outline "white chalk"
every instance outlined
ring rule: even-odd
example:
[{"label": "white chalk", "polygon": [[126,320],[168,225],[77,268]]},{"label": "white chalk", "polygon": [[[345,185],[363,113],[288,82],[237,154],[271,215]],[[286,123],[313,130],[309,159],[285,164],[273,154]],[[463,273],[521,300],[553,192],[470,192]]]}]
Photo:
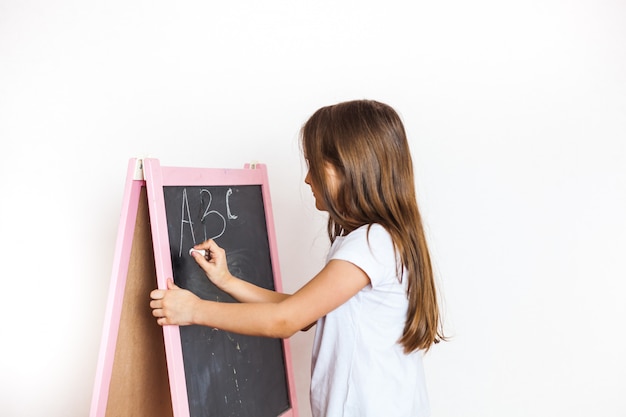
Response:
[{"label": "white chalk", "polygon": [[207,256],[207,251],[205,250],[198,250],[191,248],[189,251],[189,255],[193,254],[192,253],[192,252],[196,252],[200,254],[205,257]]}]

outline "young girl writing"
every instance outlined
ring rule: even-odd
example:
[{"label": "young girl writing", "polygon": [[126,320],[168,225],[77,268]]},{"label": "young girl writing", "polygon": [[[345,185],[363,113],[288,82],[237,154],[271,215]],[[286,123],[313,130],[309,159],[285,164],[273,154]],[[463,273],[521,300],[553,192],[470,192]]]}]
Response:
[{"label": "young girl writing", "polygon": [[210,252],[209,260],[194,251],[192,256],[216,286],[236,299],[240,303],[219,303],[204,300],[168,281],[168,290],[155,290],[151,293],[153,314],[160,325],[184,325],[197,324],[248,335],[285,338],[317,322],[312,359],[311,404],[313,417],[423,417],[429,414],[421,354],[442,338],[436,292],[428,250],[415,195],[412,161],[404,128],[398,115],[390,106],[374,101],[358,100],[321,108],[306,122],[301,131],[302,148],[309,169],[304,181],[311,187],[317,209],[328,212],[328,233],[331,244],[325,267],[302,288],[291,296],[258,287],[231,275],[227,267],[226,254],[212,239],[194,247]]}]

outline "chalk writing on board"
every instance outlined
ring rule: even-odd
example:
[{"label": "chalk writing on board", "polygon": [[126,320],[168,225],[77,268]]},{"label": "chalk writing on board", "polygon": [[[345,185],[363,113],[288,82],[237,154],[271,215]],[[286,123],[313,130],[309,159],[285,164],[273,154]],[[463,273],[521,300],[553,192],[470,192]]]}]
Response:
[{"label": "chalk writing on board", "polygon": [[233,193],[231,188],[230,187],[226,193],[226,203],[227,215],[228,219],[237,219],[238,217],[237,215],[233,215],[230,210],[230,205],[229,198],[232,194]]},{"label": "chalk writing on board", "polygon": [[[210,239],[216,239],[220,237],[225,233],[227,225],[226,218],[217,210],[210,208],[213,201],[213,195],[208,189],[202,188],[199,192],[200,203],[203,211],[200,221],[203,226],[203,241]],[[183,241],[186,225],[190,233],[194,246],[198,243],[194,229],[194,224],[190,210],[187,188],[183,188],[182,197],[179,253],[179,257],[183,255]],[[230,197],[233,193],[232,188],[228,188],[225,195],[225,202],[227,217],[229,220],[238,219],[237,215],[232,214],[230,206]],[[210,222],[216,222],[220,224],[221,230],[216,234],[209,235],[207,225]]]}]

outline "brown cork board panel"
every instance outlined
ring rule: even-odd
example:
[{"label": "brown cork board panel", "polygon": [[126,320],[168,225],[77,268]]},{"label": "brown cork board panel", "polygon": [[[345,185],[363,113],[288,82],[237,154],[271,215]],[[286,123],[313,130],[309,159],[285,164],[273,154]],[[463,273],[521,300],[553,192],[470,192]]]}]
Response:
[{"label": "brown cork board panel", "polygon": [[144,186],[141,191],[127,278],[126,282],[115,354],[105,417],[173,417],[163,335],[163,331],[151,314],[149,293],[156,287],[156,275],[146,191]]}]

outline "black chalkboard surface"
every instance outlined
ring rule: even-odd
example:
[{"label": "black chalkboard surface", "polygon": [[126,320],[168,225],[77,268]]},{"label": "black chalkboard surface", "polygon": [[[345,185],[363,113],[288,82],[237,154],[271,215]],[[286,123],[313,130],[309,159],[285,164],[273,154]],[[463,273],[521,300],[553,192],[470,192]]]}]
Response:
[{"label": "black chalkboard surface", "polygon": [[[233,275],[268,289],[274,289],[274,278],[271,260],[261,185],[238,186],[163,186],[173,277],[177,285],[190,290],[203,299],[222,302],[236,302],[232,298],[215,287],[208,279],[189,254],[189,249],[210,237],[226,250],[229,269]],[[290,408],[289,394],[282,342],[278,339],[244,336],[201,326],[180,327],[181,340],[190,413],[191,417],[277,417]]]}]

